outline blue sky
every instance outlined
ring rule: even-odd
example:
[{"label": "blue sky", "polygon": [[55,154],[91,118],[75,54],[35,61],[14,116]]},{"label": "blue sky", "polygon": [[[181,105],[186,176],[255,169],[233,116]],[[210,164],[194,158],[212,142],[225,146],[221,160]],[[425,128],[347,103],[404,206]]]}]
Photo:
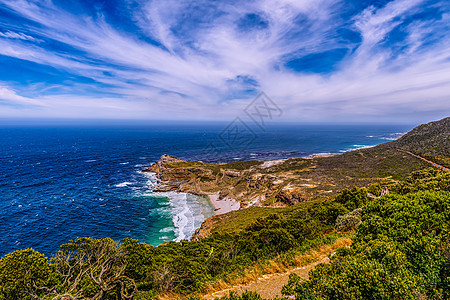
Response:
[{"label": "blue sky", "polygon": [[314,122],[345,122],[352,121],[381,122],[420,122],[450,116],[450,1],[394,0],[263,0],[251,1],[183,0],[158,0],[50,1],[0,0],[0,118],[62,118],[214,120],[229,120],[240,113],[261,92],[265,92],[283,111],[283,121]]}]

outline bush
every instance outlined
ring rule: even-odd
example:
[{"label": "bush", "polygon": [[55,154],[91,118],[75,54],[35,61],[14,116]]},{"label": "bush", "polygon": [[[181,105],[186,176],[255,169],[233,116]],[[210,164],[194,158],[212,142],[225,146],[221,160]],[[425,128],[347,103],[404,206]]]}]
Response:
[{"label": "bush", "polygon": [[343,215],[349,212],[349,210],[342,204],[338,202],[334,201],[326,201],[319,207],[315,207],[311,210],[311,214],[315,215],[317,219],[325,223],[325,224],[334,226],[336,220],[338,216]]},{"label": "bush", "polygon": [[284,289],[285,294],[295,294],[298,299],[423,299],[448,299],[450,295],[450,265],[449,256],[450,216],[450,192],[420,192],[415,194],[399,195],[391,194],[369,203],[363,210],[362,223],[357,230],[357,235],[350,249],[339,249],[332,258],[330,264],[322,264],[310,273],[310,280],[301,282],[295,278],[291,279],[289,284]]},{"label": "bush", "polygon": [[351,211],[363,206],[363,205],[367,204],[369,200],[366,189],[354,187],[355,188],[349,189],[345,189],[339,193],[336,197],[336,202],[340,203],[346,208]]},{"label": "bush", "polygon": [[361,223],[362,208],[358,208],[347,214],[340,216],[338,216],[336,220],[335,229],[339,232],[343,232],[353,230],[355,230]]},{"label": "bush", "polygon": [[36,298],[44,294],[44,289],[54,283],[55,275],[52,270],[47,258],[42,254],[32,249],[25,249],[16,251],[9,254],[0,259],[0,299],[2,300],[29,299]]}]

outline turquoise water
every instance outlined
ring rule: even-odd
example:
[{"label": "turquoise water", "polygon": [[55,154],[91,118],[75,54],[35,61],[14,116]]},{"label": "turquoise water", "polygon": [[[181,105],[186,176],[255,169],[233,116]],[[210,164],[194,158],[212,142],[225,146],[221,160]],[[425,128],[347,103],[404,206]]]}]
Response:
[{"label": "turquoise water", "polygon": [[[254,159],[275,159],[304,156],[317,153],[340,153],[348,150],[375,145],[392,139],[411,128],[407,126],[344,126],[278,125],[254,132],[256,137],[243,149],[231,148],[223,142],[223,129],[228,124],[172,124],[164,124],[116,126],[0,126],[0,256],[18,249],[31,247],[48,255],[56,251],[57,247],[71,239],[84,236],[101,237],[110,237],[117,240],[128,237],[155,245],[171,240],[188,239],[204,220],[215,213],[206,199],[186,194],[168,193],[156,194],[151,191],[156,179],[140,171],[166,153],[185,159],[215,162],[227,162]],[[214,152],[205,146],[214,143]]]}]

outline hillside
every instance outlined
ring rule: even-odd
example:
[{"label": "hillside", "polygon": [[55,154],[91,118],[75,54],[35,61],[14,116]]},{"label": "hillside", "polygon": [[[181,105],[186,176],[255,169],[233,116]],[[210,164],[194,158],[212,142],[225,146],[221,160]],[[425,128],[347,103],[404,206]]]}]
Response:
[{"label": "hillside", "polygon": [[450,154],[449,150],[450,118],[419,126],[398,140],[371,148],[352,151],[339,155],[330,155],[272,161],[256,161],[238,162],[227,164],[211,164],[200,162],[187,162],[166,154],[145,171],[157,173],[158,183],[154,191],[173,191],[186,192],[205,196],[217,194],[220,199],[233,199],[239,201],[243,208],[254,206],[277,206],[290,205],[327,196],[334,195],[340,190],[354,186],[362,187],[367,186],[375,182],[392,183],[415,171],[428,167],[427,163],[407,153],[407,151],[424,156],[432,161],[448,166]]},{"label": "hillside", "polygon": [[429,159],[446,167],[450,167],[450,117],[441,120],[421,125],[417,127],[396,141],[390,143],[390,146],[405,150]]},{"label": "hillside", "polygon": [[388,144],[392,146],[410,151],[416,154],[422,155],[426,154],[439,155],[450,157],[450,117],[437,121],[436,121],[421,125],[404,135],[399,139]]}]

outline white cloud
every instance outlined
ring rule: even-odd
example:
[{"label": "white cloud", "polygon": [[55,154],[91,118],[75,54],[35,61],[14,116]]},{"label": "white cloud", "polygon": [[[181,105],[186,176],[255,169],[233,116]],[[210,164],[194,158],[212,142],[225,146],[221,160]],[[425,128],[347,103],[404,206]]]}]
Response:
[{"label": "white cloud", "polygon": [[[355,52],[350,52],[334,73],[324,75],[300,73],[287,69],[284,64],[288,58],[343,47],[352,47],[341,42],[335,32],[336,26],[340,26],[339,11],[346,4],[337,0],[289,0],[277,1],[261,0],[234,5],[218,2],[216,9],[222,13],[215,18],[209,18],[207,24],[190,25],[183,18],[189,19],[190,7],[195,1],[140,1],[140,7],[134,11],[133,19],[144,34],[163,45],[165,49],[118,29],[100,16],[96,19],[76,16],[53,5],[48,1],[38,5],[26,0],[0,0],[5,5],[22,16],[41,25],[28,28],[27,34],[8,31],[0,34],[0,54],[31,61],[95,80],[92,86],[98,85],[98,92],[113,93],[121,97],[92,96],[71,94],[68,86],[59,96],[37,96],[35,101],[49,106],[36,112],[41,115],[64,116],[90,115],[89,110],[101,111],[103,117],[132,117],[141,118],[228,119],[239,113],[252,96],[237,95],[235,99],[223,100],[240,86],[228,84],[238,76],[249,76],[285,110],[285,118],[293,120],[316,120],[330,118],[364,120],[381,118],[394,119],[399,115],[417,118],[420,111],[450,112],[446,97],[450,95],[450,62],[448,58],[449,38],[444,35],[435,47],[424,47],[424,42],[436,26],[443,26],[446,20],[417,20],[406,27],[407,38],[402,42],[406,52],[394,56],[392,48],[380,46],[391,31],[403,21],[404,17],[418,10],[423,0],[396,0],[381,8],[369,7],[353,18],[347,27],[362,34],[362,43]],[[268,28],[246,33],[239,30],[235,24],[248,13],[256,13],[267,19]],[[40,44],[24,43],[33,39],[32,35],[56,40],[83,52],[83,55],[58,52]],[[180,22],[188,29],[189,35],[176,29]],[[87,83],[75,83],[74,90]],[[22,111],[18,107],[14,114],[20,115]],[[22,98],[26,102],[34,99]],[[302,16],[303,23],[297,19]]]},{"label": "white cloud", "polygon": [[10,31],[5,31],[7,32],[0,32],[0,37],[12,39],[26,40],[31,41],[36,41],[36,39],[28,35],[21,33],[14,32]]}]

